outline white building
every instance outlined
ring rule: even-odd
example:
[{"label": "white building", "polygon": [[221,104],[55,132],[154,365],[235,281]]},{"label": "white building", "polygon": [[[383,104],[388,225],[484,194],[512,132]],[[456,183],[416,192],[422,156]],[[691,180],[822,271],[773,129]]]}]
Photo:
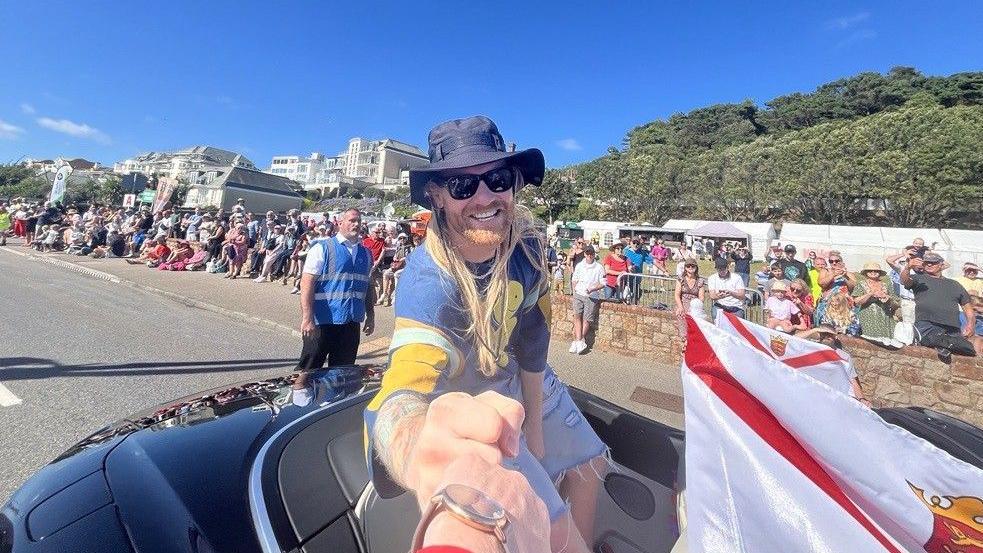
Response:
[{"label": "white building", "polygon": [[278,156],[273,157],[270,168],[264,172],[294,180],[303,185],[312,184],[315,182],[317,175],[325,168],[327,157],[319,152],[314,152],[308,157],[304,157],[292,155]]},{"label": "white building", "polygon": [[118,174],[141,173],[148,176],[156,175],[174,178],[188,178],[188,173],[196,173],[216,168],[231,167],[240,167],[248,169],[256,169],[252,161],[238,153],[209,146],[199,145],[179,150],[164,152],[151,152],[115,163],[112,170]]},{"label": "white building", "polygon": [[302,183],[305,190],[317,190],[325,194],[336,190],[340,187],[352,187],[359,188],[372,187],[386,191],[392,191],[408,182],[406,173],[409,169],[425,165],[429,162],[428,156],[415,146],[391,139],[371,140],[357,137],[351,139],[346,150],[333,157],[327,157],[315,152],[309,159],[298,156],[275,156],[267,173],[287,177]]},{"label": "white building", "polygon": [[210,168],[206,171],[193,173],[189,181],[189,187],[184,207],[222,208],[230,211],[240,197],[245,200],[246,210],[255,213],[262,213],[268,210],[279,212],[302,208],[302,197],[292,189],[293,182],[289,179],[256,170],[233,166]]},{"label": "white building", "polygon": [[58,157],[53,160],[49,159],[26,159],[21,163],[26,167],[41,172],[56,172],[62,165],[67,164],[71,166],[74,171],[97,171],[105,169],[98,162],[94,162],[81,158],[70,158]]}]

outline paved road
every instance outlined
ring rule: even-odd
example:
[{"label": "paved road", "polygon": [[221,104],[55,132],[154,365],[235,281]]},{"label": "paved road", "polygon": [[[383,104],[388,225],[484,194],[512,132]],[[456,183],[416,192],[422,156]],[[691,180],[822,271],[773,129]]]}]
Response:
[{"label": "paved road", "polygon": [[0,383],[22,402],[0,408],[0,504],[31,474],[87,434],[130,413],[185,395],[237,381],[281,374],[295,363],[299,345],[297,340],[263,328],[253,328],[220,315],[184,306],[171,300],[20,257],[0,250]]}]

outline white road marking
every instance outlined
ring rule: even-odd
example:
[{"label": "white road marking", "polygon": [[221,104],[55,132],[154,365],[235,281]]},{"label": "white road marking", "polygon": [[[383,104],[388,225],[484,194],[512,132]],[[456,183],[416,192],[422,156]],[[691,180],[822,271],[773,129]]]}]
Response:
[{"label": "white road marking", "polygon": [[7,387],[0,383],[0,407],[8,407],[22,403],[22,400],[12,393]]}]

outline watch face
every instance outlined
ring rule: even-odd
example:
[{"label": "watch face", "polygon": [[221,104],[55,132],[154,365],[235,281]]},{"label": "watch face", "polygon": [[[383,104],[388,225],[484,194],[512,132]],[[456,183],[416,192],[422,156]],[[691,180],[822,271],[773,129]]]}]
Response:
[{"label": "watch face", "polygon": [[502,506],[496,501],[477,489],[461,484],[451,484],[445,488],[444,493],[450,502],[449,506],[463,510],[467,515],[478,519],[488,524],[493,524],[505,517],[505,512]]}]

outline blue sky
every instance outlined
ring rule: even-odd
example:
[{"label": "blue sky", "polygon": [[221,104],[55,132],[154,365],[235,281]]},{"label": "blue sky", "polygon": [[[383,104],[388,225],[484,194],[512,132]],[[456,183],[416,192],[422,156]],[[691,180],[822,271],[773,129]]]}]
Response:
[{"label": "blue sky", "polygon": [[983,69],[983,4],[978,1],[849,3],[797,2],[376,2],[34,2],[7,0],[0,2],[0,163],[29,157],[80,156],[107,164],[141,152],[208,144],[242,152],[263,168],[275,154],[341,151],[351,136],[391,137],[424,147],[428,130],[441,120],[481,113],[496,119],[507,140],[544,149],[550,167],[596,158],[636,125],[709,104],[750,98],[759,102],[793,91],[811,91],[820,83],[866,70],[885,71],[896,65],[911,65],[932,76]]}]

